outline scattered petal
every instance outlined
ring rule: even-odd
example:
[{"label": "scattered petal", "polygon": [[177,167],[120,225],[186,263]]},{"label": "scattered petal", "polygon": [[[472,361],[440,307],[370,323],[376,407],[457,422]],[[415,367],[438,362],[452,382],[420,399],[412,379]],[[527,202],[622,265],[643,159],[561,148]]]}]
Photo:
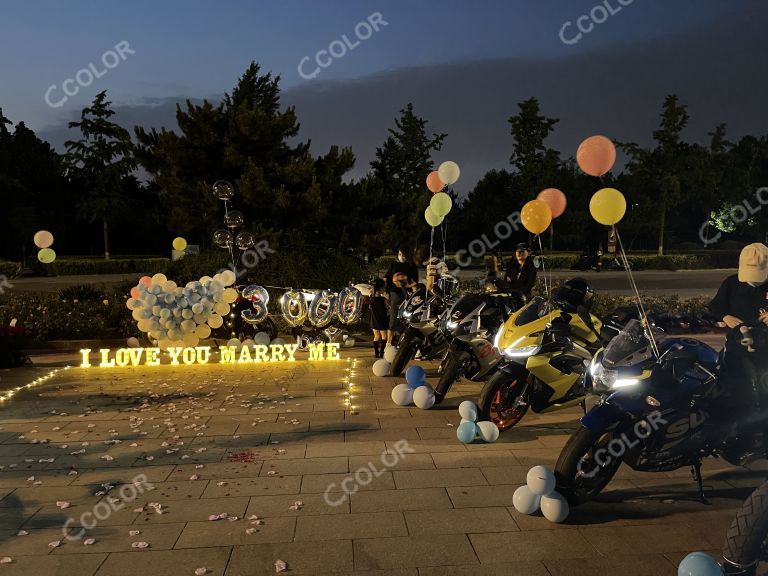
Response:
[{"label": "scattered petal", "polygon": [[29,534],[29,532],[25,530],[19,530],[19,533],[18,531],[17,536],[25,536]]},{"label": "scattered petal", "polygon": [[133,537],[139,534],[140,534],[140,530],[130,530],[129,532],[129,536]]},{"label": "scattered petal", "polygon": [[194,572],[195,576],[203,576],[208,572],[207,568],[203,567],[199,567],[201,568],[197,568]]},{"label": "scattered petal", "polygon": [[0,564],[6,564],[14,562],[12,561],[14,560],[10,557],[4,557],[0,558]]},{"label": "scattered petal", "polygon": [[287,565],[284,561],[277,559],[274,564],[275,568],[275,572],[278,573],[285,571],[287,569]]},{"label": "scattered petal", "polygon": [[61,541],[60,540],[56,540],[51,542],[50,543],[49,541],[48,546],[52,548],[56,548],[60,546],[61,545]]},{"label": "scattered petal", "polygon": [[140,541],[138,542],[133,542],[131,546],[136,549],[145,549],[150,547],[150,544],[146,542]]},{"label": "scattered petal", "polygon": [[87,546],[95,544],[96,540],[95,538],[88,538],[83,541],[83,544]]},{"label": "scattered petal", "polygon": [[71,503],[66,501],[58,501],[57,500],[56,505],[59,509],[65,509],[70,507],[71,505]]}]

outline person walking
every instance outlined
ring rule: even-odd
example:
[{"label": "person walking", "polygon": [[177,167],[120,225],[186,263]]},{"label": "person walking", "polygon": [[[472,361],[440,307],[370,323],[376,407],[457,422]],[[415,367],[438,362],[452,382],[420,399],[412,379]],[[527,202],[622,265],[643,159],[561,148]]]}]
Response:
[{"label": "person walking", "polygon": [[415,264],[408,259],[409,250],[401,246],[397,252],[396,260],[392,262],[385,276],[386,290],[389,296],[389,323],[387,333],[387,344],[391,345],[393,340],[394,332],[400,328],[400,323],[398,315],[400,305],[406,297],[406,290],[410,288],[416,284],[418,280],[418,270]]},{"label": "person walking", "polygon": [[379,278],[374,282],[370,308],[371,314],[371,327],[373,334],[374,354],[376,358],[383,358],[387,339],[387,331],[389,327],[389,320],[387,307],[386,284],[383,279]]}]

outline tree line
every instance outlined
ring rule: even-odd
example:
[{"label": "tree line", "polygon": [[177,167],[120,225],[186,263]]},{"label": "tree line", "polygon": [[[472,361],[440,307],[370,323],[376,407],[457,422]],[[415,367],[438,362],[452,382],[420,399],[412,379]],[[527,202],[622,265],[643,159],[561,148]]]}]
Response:
[{"label": "tree line", "polygon": [[[422,217],[430,196],[424,183],[448,135],[437,132],[407,103],[377,150],[367,175],[355,181],[346,176],[356,163],[352,149],[333,146],[316,157],[310,150],[310,142],[297,140],[300,126],[297,111],[280,103],[280,79],[252,63],[221,101],[177,104],[177,129],[127,129],[115,123],[106,92],[99,93],[70,126],[73,136],[61,155],[21,122],[14,126],[0,111],[0,196],[2,200],[0,258],[20,260],[33,256],[32,234],[43,227],[55,233],[57,248],[65,254],[91,255],[168,253],[172,237],[184,236],[189,243],[209,247],[213,231],[222,227],[223,206],[210,192],[214,180],[231,180],[237,191],[234,202],[255,235],[279,246],[314,254],[348,252],[376,256],[393,250],[397,245],[427,243],[430,232]],[[568,210],[555,223],[546,241],[555,250],[595,250],[606,242],[607,231],[590,219],[588,200],[597,189],[611,185],[624,192],[630,209],[620,229],[630,250],[702,249],[703,239],[720,238],[719,247],[765,240],[768,229],[768,210],[762,210],[761,200],[768,204],[768,171],[768,137],[748,136],[730,142],[725,125],[715,125],[706,144],[689,143],[682,137],[689,120],[687,106],[672,94],[665,99],[649,148],[630,142],[616,143],[628,160],[621,170],[598,179],[582,174],[573,159],[546,145],[560,119],[545,115],[536,97],[520,102],[510,119],[510,164],[487,172],[463,199],[450,190],[456,205],[448,217],[448,249],[461,249],[548,187],[560,188],[568,198]],[[507,249],[527,237],[523,230],[501,246]]]}]

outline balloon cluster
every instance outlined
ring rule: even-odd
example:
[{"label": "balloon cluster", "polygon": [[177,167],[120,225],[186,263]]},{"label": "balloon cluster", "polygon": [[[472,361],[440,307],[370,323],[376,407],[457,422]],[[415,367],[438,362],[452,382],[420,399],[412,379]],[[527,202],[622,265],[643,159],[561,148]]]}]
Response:
[{"label": "balloon cluster", "polygon": [[252,247],[255,243],[255,238],[253,234],[246,230],[236,230],[244,224],[244,217],[241,212],[234,210],[229,210],[229,201],[233,198],[235,193],[232,184],[224,180],[219,180],[213,184],[212,191],[215,198],[224,202],[225,213],[224,220],[225,228],[215,231],[213,235],[213,242],[221,248],[230,250],[231,255],[233,252],[233,247],[237,247],[239,250],[244,251]]},{"label": "balloon cluster", "polygon": [[162,348],[182,345],[190,347],[196,346],[200,340],[210,337],[211,331],[224,325],[224,318],[230,311],[230,305],[238,299],[238,293],[232,286],[236,279],[234,272],[226,270],[212,277],[204,276],[198,281],[192,281],[181,287],[161,273],[142,277],[137,285],[131,289],[131,298],[127,300],[126,306],[131,311],[140,331],[144,332]]},{"label": "balloon cluster", "polygon": [[53,245],[54,239],[53,235],[49,231],[41,230],[34,234],[33,241],[36,246],[39,250],[37,256],[39,261],[44,264],[49,264],[56,260],[56,252],[50,247]]},{"label": "balloon cluster", "polygon": [[478,409],[475,403],[471,401],[464,401],[459,406],[459,414],[462,419],[460,424],[457,429],[457,437],[459,441],[465,444],[471,443],[478,439],[488,443],[494,443],[499,437],[499,431],[497,427],[493,422],[487,421],[477,422],[478,416]]},{"label": "balloon cluster", "polygon": [[554,473],[544,466],[535,466],[529,470],[526,480],[526,485],[520,487],[513,493],[513,505],[518,512],[528,515],[535,514],[540,508],[544,517],[552,523],[561,523],[568,517],[570,509],[567,500],[555,490],[556,486],[556,479]]},{"label": "balloon cluster", "polygon": [[427,410],[431,408],[435,402],[435,394],[433,389],[426,381],[426,374],[424,370],[421,366],[411,366],[406,372],[405,376],[407,383],[398,385],[393,388],[391,395],[393,402],[399,406],[407,406],[413,403],[420,409]]},{"label": "balloon cluster", "polygon": [[430,227],[434,228],[441,225],[445,217],[451,211],[453,204],[451,197],[443,191],[446,187],[455,183],[460,178],[460,168],[454,161],[447,161],[442,163],[437,171],[433,171],[427,176],[426,185],[429,190],[433,195],[429,205],[426,209],[424,215],[426,221]]}]

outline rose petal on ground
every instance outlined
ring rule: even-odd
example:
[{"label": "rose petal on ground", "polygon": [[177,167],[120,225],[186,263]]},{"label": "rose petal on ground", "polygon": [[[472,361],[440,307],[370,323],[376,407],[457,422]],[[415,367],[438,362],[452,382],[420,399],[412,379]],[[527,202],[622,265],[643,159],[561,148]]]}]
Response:
[{"label": "rose petal on ground", "polygon": [[61,541],[59,540],[54,540],[56,541],[49,542],[48,545],[49,547],[54,548],[58,547],[61,545]]},{"label": "rose petal on ground", "polygon": [[140,534],[140,530],[130,530],[129,532],[129,536],[133,537],[139,534]]},{"label": "rose petal on ground", "polygon": [[59,509],[65,509],[70,507],[71,503],[67,501],[58,501],[57,500],[56,505]]},{"label": "rose petal on ground", "polygon": [[95,538],[88,538],[83,541],[84,546],[85,544],[86,546],[95,544],[96,541]]},{"label": "rose petal on ground", "polygon": [[278,573],[285,571],[287,569],[287,565],[284,561],[277,559],[274,564],[275,568],[275,572]]},{"label": "rose petal on ground", "polygon": [[14,562],[12,561],[14,560],[10,557],[4,557],[0,558],[0,564],[6,564]]},{"label": "rose petal on ground", "polygon": [[145,549],[151,546],[150,545],[150,544],[146,542],[141,541],[139,542],[133,542],[131,546],[136,549]]}]

